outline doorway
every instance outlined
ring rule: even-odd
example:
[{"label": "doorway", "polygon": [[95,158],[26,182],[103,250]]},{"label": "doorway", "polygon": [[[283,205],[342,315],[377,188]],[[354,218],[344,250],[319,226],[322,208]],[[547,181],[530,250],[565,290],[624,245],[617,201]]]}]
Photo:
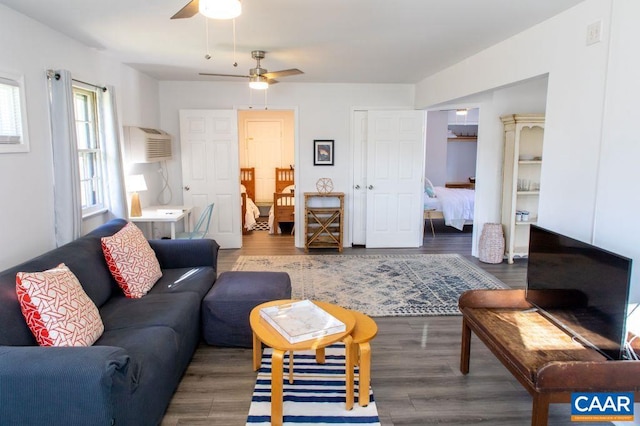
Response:
[{"label": "doorway", "polygon": [[[253,179],[254,197],[252,201],[259,212],[259,216],[255,218],[256,223],[251,231],[277,233],[277,229],[273,225],[272,205],[277,187],[276,168],[295,168],[295,110],[249,110],[238,110],[238,127],[239,161],[240,168],[254,168]],[[290,233],[294,223],[288,230]]]},{"label": "doorway", "polygon": [[[435,224],[436,228],[451,233],[472,232],[475,209],[475,193],[477,154],[477,142],[479,110],[475,109],[454,109],[428,112],[428,119],[425,155],[425,180],[429,180],[434,187],[429,191],[425,190],[425,216],[428,222],[425,227],[425,232],[430,238],[438,235],[431,226]],[[425,238],[425,245],[434,239]]]}]

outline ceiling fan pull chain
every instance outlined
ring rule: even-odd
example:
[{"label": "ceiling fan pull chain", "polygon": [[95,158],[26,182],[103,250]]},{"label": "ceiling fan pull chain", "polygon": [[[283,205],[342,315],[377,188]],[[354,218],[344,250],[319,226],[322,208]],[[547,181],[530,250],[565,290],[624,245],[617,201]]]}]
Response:
[{"label": "ceiling fan pull chain", "polygon": [[208,25],[209,19],[205,17],[205,24],[206,44],[206,50],[205,59],[209,60],[211,57],[209,49],[209,32]]},{"label": "ceiling fan pull chain", "polygon": [[237,67],[238,64],[236,58],[236,32],[235,17],[232,21],[233,35],[233,66],[236,67]]}]

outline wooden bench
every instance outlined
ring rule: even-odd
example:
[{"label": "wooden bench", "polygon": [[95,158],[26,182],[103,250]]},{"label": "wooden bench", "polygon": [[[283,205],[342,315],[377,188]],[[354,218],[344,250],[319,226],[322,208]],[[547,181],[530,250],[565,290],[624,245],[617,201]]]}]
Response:
[{"label": "wooden bench", "polygon": [[609,361],[594,349],[584,347],[534,309],[525,299],[525,290],[472,290],[464,293],[459,299],[459,307],[463,317],[460,370],[464,374],[469,373],[470,351],[470,341],[472,331],[480,339],[533,397],[531,426],[547,426],[549,403],[570,403],[572,392],[635,392],[636,402],[640,396],[640,361]]}]

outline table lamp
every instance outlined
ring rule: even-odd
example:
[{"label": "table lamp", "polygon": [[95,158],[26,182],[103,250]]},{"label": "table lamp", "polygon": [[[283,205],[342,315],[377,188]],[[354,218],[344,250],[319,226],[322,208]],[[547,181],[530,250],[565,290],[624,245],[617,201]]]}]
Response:
[{"label": "table lamp", "polygon": [[138,192],[147,190],[146,181],[145,183],[144,175],[139,174],[137,175],[132,175],[128,176],[126,182],[126,186],[127,192],[131,193],[130,217],[140,217],[142,213]]}]

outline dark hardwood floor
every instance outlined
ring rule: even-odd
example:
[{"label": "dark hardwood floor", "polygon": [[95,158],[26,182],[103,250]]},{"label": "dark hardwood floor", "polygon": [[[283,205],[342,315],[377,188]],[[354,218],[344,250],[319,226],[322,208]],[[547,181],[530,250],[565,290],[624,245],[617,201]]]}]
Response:
[{"label": "dark hardwood floor", "polygon": [[[530,424],[531,397],[477,338],[472,339],[470,374],[464,376],[459,372],[461,316],[445,317],[395,317],[375,318],[380,331],[372,343],[372,386],[381,422],[385,426],[442,424],[457,425],[493,425],[515,426]],[[256,375],[251,366],[251,349],[244,349],[212,347],[202,344],[198,349],[167,411],[162,425],[245,425]],[[471,256],[471,228],[461,232],[437,222],[435,237],[425,233],[424,246],[418,249],[381,249],[345,248],[342,254],[393,253],[460,253],[513,288],[522,288],[525,284],[526,260],[518,260],[513,264],[484,264]],[[219,258],[219,272],[230,270],[239,255],[283,255],[304,254],[304,250],[295,248],[292,235],[276,236],[263,232],[255,232],[243,238],[243,249],[221,250]],[[549,425],[570,425],[570,407],[565,404],[551,406]]]}]

